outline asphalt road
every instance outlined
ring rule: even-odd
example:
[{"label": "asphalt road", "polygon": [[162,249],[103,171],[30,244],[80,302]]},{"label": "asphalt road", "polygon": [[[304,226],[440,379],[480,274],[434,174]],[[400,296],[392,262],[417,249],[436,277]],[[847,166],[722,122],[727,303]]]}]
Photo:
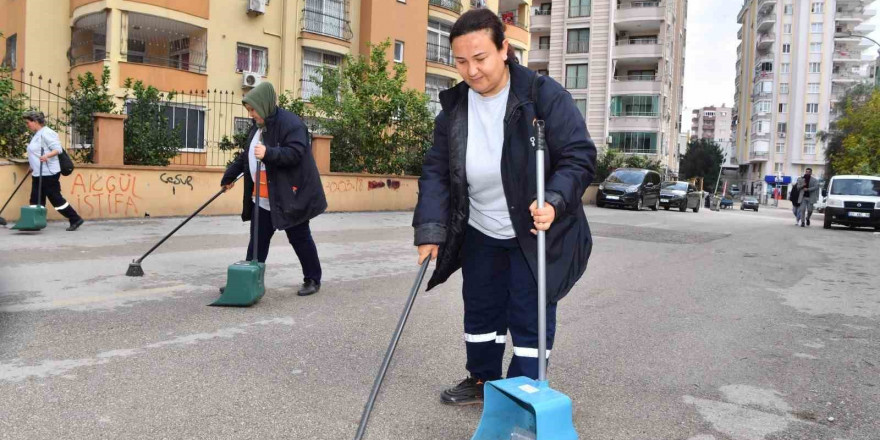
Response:
[{"label": "asphalt road", "polygon": [[[78,232],[68,234],[58,222],[37,235],[0,231],[0,439],[110,438],[143,439],[352,439],[361,411],[417,269],[409,213],[325,214],[312,223],[326,275],[321,293],[307,298],[296,297],[301,270],[284,236],[276,236],[269,258],[266,296],[255,307],[240,309],[207,307],[216,297],[228,265],[244,257],[247,227],[234,217],[197,218],[144,262],[145,278],[124,277],[128,263],[174,227],[180,219],[89,222]],[[582,439],[772,440],[777,439],[879,439],[880,430],[880,235],[868,230],[822,230],[820,214],[811,228],[798,228],[786,210],[699,212],[637,212],[587,207],[596,245],[587,275],[559,306],[559,329],[549,372],[552,386],[573,398],[575,423]],[[469,439],[479,420],[481,407],[450,408],[440,404],[437,393],[465,378],[460,278],[454,277],[446,285],[419,296],[367,433],[370,439]]]}]

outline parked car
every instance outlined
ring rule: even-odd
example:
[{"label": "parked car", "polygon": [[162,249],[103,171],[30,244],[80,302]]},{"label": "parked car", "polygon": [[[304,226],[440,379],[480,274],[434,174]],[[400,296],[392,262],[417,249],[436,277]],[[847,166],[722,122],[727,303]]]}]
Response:
[{"label": "parked car", "polygon": [[880,177],[853,175],[841,175],[832,177],[827,190],[823,190],[823,195],[827,195],[824,219],[824,228],[828,229],[835,223],[852,227],[865,226],[869,227],[873,226],[876,230],[880,230]]},{"label": "parked car", "polygon": [[701,193],[697,191],[693,184],[685,181],[670,181],[661,183],[660,196],[660,206],[667,210],[673,207],[677,207],[682,213],[688,209],[692,209],[695,213],[699,211],[701,202]]},{"label": "parked car", "polygon": [[720,203],[720,209],[725,209],[732,208],[733,206],[733,199],[728,195],[724,195],[721,200]]},{"label": "parked car", "polygon": [[612,172],[604,182],[600,184],[597,196],[597,207],[612,206],[628,207],[640,211],[646,206],[655,211],[659,209],[660,201],[660,190],[661,178],[660,174],[654,171],[645,169],[621,168]]},{"label": "parked car", "polygon": [[756,197],[752,196],[745,196],[742,201],[741,206],[741,210],[749,209],[758,212],[759,207],[759,203]]},{"label": "parked car", "polygon": [[733,197],[737,197],[740,193],[741,192],[738,186],[738,185],[735,184],[731,185],[729,192]]}]

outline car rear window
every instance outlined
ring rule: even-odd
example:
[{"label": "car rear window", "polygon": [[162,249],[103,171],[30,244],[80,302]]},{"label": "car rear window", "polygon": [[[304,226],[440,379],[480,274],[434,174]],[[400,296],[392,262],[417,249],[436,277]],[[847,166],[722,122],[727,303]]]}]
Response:
[{"label": "car rear window", "polygon": [[662,189],[674,190],[683,191],[688,191],[688,183],[682,182],[664,182],[661,186]]},{"label": "car rear window", "polygon": [[619,170],[614,172],[607,178],[607,182],[612,183],[619,183],[633,185],[640,185],[643,181],[644,176],[644,172],[640,171],[626,170]]},{"label": "car rear window", "polygon": [[880,197],[880,180],[862,179],[835,179],[830,190],[830,194],[835,195],[843,195],[866,196]]}]

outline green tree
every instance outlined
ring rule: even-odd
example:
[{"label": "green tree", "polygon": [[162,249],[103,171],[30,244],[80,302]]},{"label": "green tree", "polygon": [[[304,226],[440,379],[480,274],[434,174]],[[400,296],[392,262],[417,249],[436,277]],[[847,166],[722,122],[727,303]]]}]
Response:
[{"label": "green tree", "polygon": [[693,139],[688,142],[686,153],[681,159],[680,168],[680,174],[682,179],[689,179],[699,177],[703,178],[704,182],[704,188],[708,191],[714,191],[724,159],[724,155],[720,145],[713,140],[709,139]]},{"label": "green tree", "polygon": [[864,107],[873,96],[875,88],[870,84],[857,84],[847,90],[840,102],[843,105],[838,105],[833,108],[833,120],[829,127],[829,131],[818,133],[819,139],[825,143],[825,152],[826,164],[825,177],[826,181],[838,174],[844,174],[851,171],[841,171],[837,168],[844,165],[841,159],[847,156],[844,141],[848,136],[852,135],[857,128],[857,124],[849,124],[850,118],[848,114],[856,114],[862,112]]},{"label": "green tree", "polygon": [[[105,65],[99,82],[90,71],[82,75],[78,75],[76,81],[77,85],[70,93],[68,100],[68,108],[64,110],[71,128],[78,136],[79,142],[85,144],[92,144],[94,124],[93,113],[109,113],[114,111],[115,105],[113,97],[109,92],[108,84],[110,79],[110,68]],[[73,150],[83,152],[76,157],[80,161],[93,162],[93,148],[83,150]]]},{"label": "green tree", "polygon": [[153,86],[145,86],[141,80],[135,81],[128,77],[123,85],[132,92],[133,96],[126,94],[126,98],[130,103],[127,108],[128,117],[125,121],[124,130],[124,162],[129,165],[142,165],[167,166],[183,146],[180,127],[171,127],[167,117],[162,103],[174,98],[174,91],[164,94],[160,92]]},{"label": "green tree", "polygon": [[834,173],[839,174],[855,174],[880,175],[880,91],[874,90],[868,99],[861,103],[854,99],[847,99],[844,115],[836,122],[836,136],[842,140],[839,145],[835,145],[831,148],[828,160]]},{"label": "green tree", "polygon": [[27,109],[26,102],[27,96],[17,91],[12,77],[13,73],[9,68],[0,68],[0,157],[22,157],[25,153],[26,147],[30,138],[23,116]]},{"label": "green tree", "polygon": [[420,174],[424,155],[431,144],[433,128],[433,116],[427,106],[428,98],[424,92],[413,90],[404,90],[407,69],[403,63],[395,64],[391,70],[388,66],[387,51],[390,46],[390,39],[380,44],[370,44],[370,56],[346,57],[343,69],[323,68],[320,77],[311,78],[321,87],[322,94],[311,98],[310,114],[321,118],[321,127],[328,134],[334,136],[331,152],[331,167],[334,171],[388,174]]}]

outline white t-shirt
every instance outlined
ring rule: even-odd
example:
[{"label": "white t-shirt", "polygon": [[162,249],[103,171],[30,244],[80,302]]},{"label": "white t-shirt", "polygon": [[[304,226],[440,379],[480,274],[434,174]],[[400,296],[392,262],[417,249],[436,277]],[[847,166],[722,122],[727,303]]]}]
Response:
[{"label": "white t-shirt", "polygon": [[468,95],[468,134],[466,164],[470,209],[469,225],[488,236],[497,239],[510,239],[516,236],[512,225],[502,182],[501,161],[504,138],[504,119],[510,88],[509,81],[503,90],[495,96],[485,97],[470,89]]},{"label": "white t-shirt", "polygon": [[[256,184],[257,174],[256,170],[257,166],[257,161],[254,150],[255,146],[261,143],[262,137],[262,130],[258,129],[252,140],[248,151],[249,167],[253,182]],[[259,203],[261,208],[267,211],[270,211],[270,199],[261,197]],[[265,165],[261,163],[261,171],[266,171]],[[267,185],[267,181],[263,181],[260,186]],[[268,194],[268,185],[265,190]],[[257,198],[252,197],[252,201]]]},{"label": "white t-shirt", "polygon": [[52,176],[61,172],[58,156],[51,157],[46,163],[41,164],[40,160],[41,154],[41,147],[44,155],[54,151],[62,151],[62,146],[58,134],[49,127],[44,126],[34,134],[27,147],[27,153],[30,166],[33,171],[32,176],[39,177],[42,168],[42,176]]}]

